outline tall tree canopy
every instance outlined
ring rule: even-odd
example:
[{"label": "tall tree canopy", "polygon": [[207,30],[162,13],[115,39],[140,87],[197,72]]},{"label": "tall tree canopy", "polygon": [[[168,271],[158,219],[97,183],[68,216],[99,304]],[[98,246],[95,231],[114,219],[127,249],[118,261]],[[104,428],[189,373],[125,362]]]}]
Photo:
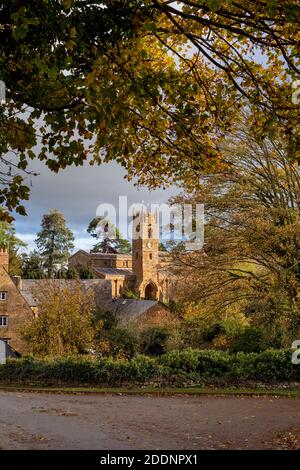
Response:
[{"label": "tall tree canopy", "polygon": [[205,204],[206,219],[204,248],[200,251],[188,253],[182,251],[180,245],[173,250],[175,270],[182,279],[178,286],[178,295],[191,300],[197,300],[204,303],[206,309],[217,315],[228,314],[232,308],[244,313],[256,323],[261,323],[269,329],[269,334],[284,346],[289,346],[292,340],[300,331],[300,193],[300,177],[297,164],[289,160],[286,150],[279,141],[266,140],[262,143],[242,128],[223,144],[223,150],[231,164],[228,171],[203,179],[201,189],[177,198],[178,203],[200,202]]},{"label": "tall tree canopy", "polygon": [[131,245],[129,241],[121,236],[119,229],[113,226],[105,219],[101,217],[94,217],[89,224],[87,231],[93,238],[99,240],[93,247],[91,251],[97,253],[97,252],[108,253],[130,253],[131,249]]},{"label": "tall tree canopy", "polygon": [[48,277],[52,278],[54,273],[55,265],[65,263],[70,255],[70,250],[75,247],[73,244],[74,236],[72,232],[67,226],[64,215],[55,209],[46,214],[43,215],[41,226],[42,227],[41,231],[37,234],[37,238],[35,242],[38,248],[40,254],[44,260],[44,266],[48,272]]},{"label": "tall tree canopy", "polygon": [[196,184],[200,174],[222,167],[224,158],[217,144],[218,138],[230,130],[238,109],[247,107],[249,124],[262,136],[279,133],[287,140],[290,158],[295,158],[299,149],[299,105],[292,102],[292,81],[299,77],[299,5],[291,0],[246,1],[214,0],[172,2],[157,0],[138,1],[120,0],[95,2],[71,0],[32,0],[3,1],[0,5],[0,77],[6,84],[7,103],[0,108],[0,155],[2,162],[0,202],[22,214],[26,211],[19,200],[29,198],[29,188],[22,172],[30,172],[28,161],[38,156],[54,172],[71,164],[80,165],[93,153],[92,164],[115,159],[127,169],[128,177],[138,176],[139,181],[153,187],[175,181]]},{"label": "tall tree canopy", "polygon": [[0,224],[0,248],[8,250],[9,256],[9,271],[10,275],[22,275],[22,260],[19,254],[19,249],[27,246],[25,242],[24,242],[16,236],[16,232],[15,227],[10,223],[3,220]]},{"label": "tall tree canopy", "polygon": [[42,256],[35,250],[31,251],[31,252],[22,254],[22,277],[26,279],[41,279],[45,277],[44,260]]}]

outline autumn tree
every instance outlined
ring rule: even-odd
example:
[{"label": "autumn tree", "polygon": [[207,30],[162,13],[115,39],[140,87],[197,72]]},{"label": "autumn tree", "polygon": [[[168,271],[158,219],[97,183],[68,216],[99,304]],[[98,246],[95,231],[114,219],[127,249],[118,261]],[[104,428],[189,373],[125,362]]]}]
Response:
[{"label": "autumn tree", "polygon": [[87,231],[94,239],[100,240],[93,247],[91,251],[95,253],[99,252],[104,253],[130,253],[131,249],[130,242],[122,237],[118,228],[105,219],[101,217],[94,217],[89,224]]},{"label": "autumn tree", "polygon": [[2,221],[0,224],[0,247],[6,249],[9,254],[9,275],[21,275],[22,269],[22,262],[21,257],[19,253],[20,248],[23,248],[27,246],[25,242],[24,242],[16,236],[15,229],[11,222]]},{"label": "autumn tree", "polygon": [[35,242],[38,248],[39,254],[44,258],[44,266],[47,270],[49,278],[53,277],[54,273],[55,265],[65,263],[70,255],[70,251],[74,246],[73,244],[74,236],[72,232],[67,226],[64,215],[60,212],[54,209],[47,214],[43,215],[41,226],[42,227],[41,231],[37,234],[37,238]]},{"label": "autumn tree", "polygon": [[205,230],[205,244],[203,250],[192,252],[185,252],[180,246],[172,250],[178,274],[182,273],[182,280],[178,285],[177,295],[182,298],[199,301],[207,312],[213,312],[216,318],[226,315],[232,310],[244,312],[255,324],[261,324],[269,330],[269,338],[275,338],[278,343],[289,347],[291,339],[300,332],[300,306],[299,302],[300,284],[299,258],[300,248],[300,178],[297,164],[289,159],[284,142],[276,140],[258,139],[242,128],[222,143],[223,151],[228,163],[228,170],[203,179],[201,187],[193,193],[178,198],[177,202],[200,202],[205,204],[206,225]]},{"label": "autumn tree", "polygon": [[92,291],[82,289],[79,281],[59,281],[52,280],[45,282],[42,281],[33,289],[32,294],[36,301],[38,315],[24,326],[23,331],[23,335],[27,341],[33,353],[41,356],[50,355],[64,355],[81,353],[85,353],[91,347],[94,336],[97,332],[93,326],[93,322],[94,300]]},{"label": "autumn tree", "polygon": [[[31,177],[28,162],[36,157],[42,160],[55,172],[71,164],[80,165],[93,153],[92,164],[100,164],[104,161],[116,160],[127,170],[128,178],[138,177],[138,181],[152,187],[168,184],[173,181],[197,186],[202,174],[218,169],[224,160],[215,140],[230,130],[238,109],[245,108],[250,110],[246,123],[262,136],[280,132],[288,143],[287,150],[290,157],[296,159],[299,148],[299,105],[292,101],[292,84],[299,76],[299,6],[291,0],[240,2],[210,0],[198,2],[188,1],[172,2],[159,0],[84,2],[74,0],[49,2],[45,0],[31,1],[2,2],[0,9],[0,78],[6,83],[7,99],[0,116],[0,154],[5,170],[2,175],[0,200],[10,211],[15,208],[20,213],[26,213],[20,200],[29,198],[29,186],[24,177]],[[1,217],[10,217],[6,211]]]},{"label": "autumn tree", "polygon": [[[85,78],[92,68],[95,58],[118,40],[127,37],[134,29],[137,2],[127,1],[88,2],[49,0],[28,1],[20,0],[14,2],[6,0],[0,4],[0,78],[6,85],[6,104],[0,106],[0,155],[2,165],[0,203],[4,203],[9,211],[15,208],[18,213],[25,214],[25,209],[20,200],[29,198],[29,185],[26,179],[34,176],[35,172],[28,169],[28,162],[36,156],[45,161],[54,172],[72,163],[80,166],[86,158],[89,151],[83,144],[93,133],[93,110],[87,104],[84,94]],[[2,217],[9,218],[9,213],[2,210]],[[92,113],[88,118],[86,112],[88,107]],[[86,119],[90,120],[90,125],[86,126]]]}]

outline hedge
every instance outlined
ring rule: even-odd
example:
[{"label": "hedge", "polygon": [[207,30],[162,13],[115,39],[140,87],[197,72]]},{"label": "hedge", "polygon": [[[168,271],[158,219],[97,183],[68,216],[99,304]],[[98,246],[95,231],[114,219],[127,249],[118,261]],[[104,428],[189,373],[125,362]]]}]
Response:
[{"label": "hedge", "polygon": [[140,384],[152,382],[167,384],[183,382],[192,383],[208,383],[220,379],[233,382],[252,380],[266,382],[287,381],[300,382],[300,365],[295,365],[291,363],[292,350],[269,350],[259,353],[241,353],[231,354],[220,351],[187,349],[183,351],[173,351],[154,359],[147,356],[138,356],[131,360],[127,359],[97,358],[86,356],[79,356],[39,359],[31,357],[25,357],[18,359],[9,359],[6,364],[0,366],[0,382],[4,383],[43,384],[87,384],[112,386],[124,384]]}]

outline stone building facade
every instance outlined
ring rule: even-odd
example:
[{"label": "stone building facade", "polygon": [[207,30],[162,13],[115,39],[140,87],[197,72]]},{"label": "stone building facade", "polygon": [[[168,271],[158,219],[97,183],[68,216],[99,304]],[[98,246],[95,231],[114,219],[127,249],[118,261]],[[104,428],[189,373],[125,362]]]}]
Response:
[{"label": "stone building facade", "polygon": [[158,300],[166,303],[173,299],[173,288],[175,280],[170,271],[169,266],[170,260],[167,252],[159,252],[158,214],[154,214],[142,211],[133,217],[132,254],[100,253],[89,253],[81,249],[69,258],[69,267],[79,268],[88,267],[93,271],[95,277],[105,279],[111,281],[112,297],[117,298],[121,297],[126,290],[136,291],[141,299],[154,300]]},{"label": "stone building facade", "polygon": [[24,324],[33,317],[33,312],[12,278],[8,275],[8,254],[5,250],[1,250],[0,253],[0,339],[5,341],[7,344],[23,354],[28,352],[26,343],[22,338],[21,329]]}]

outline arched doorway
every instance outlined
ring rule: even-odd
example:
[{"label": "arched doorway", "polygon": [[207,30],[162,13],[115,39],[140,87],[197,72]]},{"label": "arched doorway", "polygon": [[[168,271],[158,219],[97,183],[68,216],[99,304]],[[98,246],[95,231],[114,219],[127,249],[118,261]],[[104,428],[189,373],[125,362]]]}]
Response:
[{"label": "arched doorway", "polygon": [[157,300],[157,288],[155,284],[151,282],[150,282],[146,285],[144,293],[144,298],[148,300]]}]

